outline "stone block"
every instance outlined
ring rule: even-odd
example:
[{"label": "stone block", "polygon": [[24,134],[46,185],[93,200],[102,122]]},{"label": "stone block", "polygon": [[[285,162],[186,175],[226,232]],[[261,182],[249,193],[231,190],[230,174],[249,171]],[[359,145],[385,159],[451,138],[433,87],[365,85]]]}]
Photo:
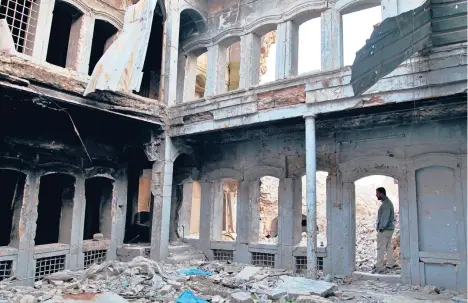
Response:
[{"label": "stone block", "polygon": [[259,267],[247,266],[242,271],[238,273],[235,277],[236,280],[250,280],[260,269]]},{"label": "stone block", "polygon": [[273,300],[277,300],[281,298],[286,296],[287,294],[287,292],[283,290],[279,289],[273,289],[268,295],[269,298]]},{"label": "stone block", "polygon": [[251,294],[248,292],[236,292],[232,294],[231,295],[231,301],[234,303],[254,303],[254,301],[252,298]]},{"label": "stone block", "polygon": [[294,297],[306,295],[316,295],[324,297],[331,294],[335,290],[336,286],[335,284],[323,281],[318,280],[314,280],[298,277],[285,276],[281,276],[281,277],[276,289],[282,290],[286,291],[289,295]]},{"label": "stone block", "polygon": [[329,303],[334,301],[331,301],[331,300],[323,298],[319,296],[312,295],[309,295],[305,296],[301,296],[297,297],[296,301],[294,302],[299,303]]},{"label": "stone block", "polygon": [[165,295],[169,294],[172,290],[172,286],[167,284],[168,285],[164,285],[159,291],[159,292],[161,295]]},{"label": "stone block", "polygon": [[97,234],[93,234],[93,240],[96,241],[100,241],[104,240],[104,235],[101,233],[95,233]]},{"label": "stone block", "polygon": [[179,282],[171,280],[169,280],[166,282],[176,290],[179,290],[182,286],[183,285]]}]

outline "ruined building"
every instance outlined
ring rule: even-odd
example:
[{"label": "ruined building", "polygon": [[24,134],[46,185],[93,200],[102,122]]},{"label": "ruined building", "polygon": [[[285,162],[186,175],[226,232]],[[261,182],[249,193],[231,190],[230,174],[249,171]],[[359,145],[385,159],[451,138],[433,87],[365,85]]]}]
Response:
[{"label": "ruined building", "polygon": [[[348,275],[356,271],[355,181],[370,175],[386,175],[398,181],[401,264],[401,275],[395,278],[404,283],[466,288],[467,278],[466,230],[467,190],[466,96],[467,84],[466,0],[257,0],[253,1],[203,0],[125,0],[1,0],[0,17],[0,279],[14,275],[26,284],[63,268],[82,268],[103,260],[144,255],[157,260],[166,259],[173,244],[183,241],[203,251],[205,257],[295,270],[307,267],[314,273],[316,261],[326,274]],[[377,6],[382,23],[368,25],[371,35],[351,63],[345,60],[347,32],[346,15]],[[273,241],[260,241],[262,215],[261,177],[277,178],[278,227]],[[326,245],[317,247],[316,236],[315,187],[316,171],[326,172]],[[316,54],[305,48],[303,57],[317,60],[319,68],[304,72],[300,45],[313,45],[321,50]],[[317,31],[299,35],[301,27],[311,20],[319,26]],[[303,179],[306,183],[307,212],[302,211]],[[304,225],[310,231],[307,245],[300,239]]]}]

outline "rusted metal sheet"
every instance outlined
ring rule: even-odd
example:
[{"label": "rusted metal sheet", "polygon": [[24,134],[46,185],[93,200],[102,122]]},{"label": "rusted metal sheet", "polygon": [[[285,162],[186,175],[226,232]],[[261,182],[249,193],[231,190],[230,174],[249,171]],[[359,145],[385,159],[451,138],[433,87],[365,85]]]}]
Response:
[{"label": "rusted metal sheet", "polygon": [[[126,92],[139,91],[143,74],[143,67],[150,35],[154,12],[159,0],[141,0],[136,4],[128,7],[125,13],[123,30],[119,36],[104,54],[94,68],[91,78],[84,93],[85,96],[90,93],[96,90],[105,90]],[[162,2],[158,4],[163,6]]]},{"label": "rusted metal sheet", "polygon": [[439,46],[467,41],[466,19],[467,13],[467,0],[427,0],[424,4],[417,8],[393,17],[385,19],[382,23],[375,28],[370,38],[364,47],[357,52],[352,68],[352,75],[351,82],[355,96],[360,95],[382,78],[390,73],[403,62],[417,52],[431,46]]}]

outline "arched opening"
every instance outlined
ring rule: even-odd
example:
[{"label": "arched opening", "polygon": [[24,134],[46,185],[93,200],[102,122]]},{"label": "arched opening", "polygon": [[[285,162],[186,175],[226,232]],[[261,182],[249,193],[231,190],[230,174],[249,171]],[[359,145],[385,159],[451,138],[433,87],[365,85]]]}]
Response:
[{"label": "arched opening", "polygon": [[23,203],[24,190],[26,178],[26,175],[17,171],[4,169],[0,169],[0,230],[2,231],[0,234],[0,246],[7,246],[18,247],[19,239],[19,222],[21,214],[21,210]]},{"label": "arched opening", "polygon": [[276,40],[277,36],[276,29],[265,34],[261,37],[260,46],[261,44],[260,51],[260,67],[259,74],[260,84],[274,81],[276,72]]},{"label": "arched opening", "polygon": [[37,25],[38,15],[40,7],[40,0],[2,0],[0,7],[0,19],[6,19],[10,29],[16,49],[19,53],[23,53],[28,55],[32,55]]},{"label": "arched opening", "polygon": [[278,212],[279,190],[279,179],[271,176],[265,176],[260,179],[260,190],[258,204],[259,202],[259,242],[270,243],[277,243],[278,227]]},{"label": "arched opening", "polygon": [[35,239],[35,245],[58,243],[70,244],[73,214],[75,187],[75,178],[69,175],[58,173],[42,176],[40,180],[37,225]]},{"label": "arched opening", "polygon": [[225,84],[224,91],[231,91],[239,89],[240,75],[240,59],[241,49],[240,38],[238,40],[229,45],[226,49],[225,72]]},{"label": "arched opening", "polygon": [[203,18],[196,10],[192,9],[184,9],[180,14],[179,40],[180,43],[194,36],[202,34],[205,30],[206,26],[205,27],[205,22]]},{"label": "arched opening", "polygon": [[[173,169],[173,176],[172,189],[170,222],[169,241],[174,243],[179,241],[180,238],[185,237],[187,231],[189,236],[195,238],[199,238],[199,224],[200,216],[201,190],[200,185],[196,182],[191,182],[193,172],[196,168],[195,160],[190,156],[186,154],[180,154],[174,162]],[[198,222],[195,221],[198,217]]]},{"label": "arched opening", "polygon": [[[186,54],[182,52],[179,53],[178,71],[178,91],[177,98],[178,102],[195,100],[204,96],[206,80],[207,66],[207,51],[205,47],[201,49],[198,49]],[[192,9],[184,9],[180,15],[179,40],[179,48],[182,49],[184,42],[194,36],[202,34],[205,30],[205,23],[202,16],[196,11]]]},{"label": "arched opening", "polygon": [[131,148],[126,151],[126,161],[128,164],[127,179],[128,177],[127,198],[126,223],[125,228],[124,243],[149,243],[151,238],[151,232],[152,214],[154,197],[151,192],[152,168],[152,163],[147,158],[143,151],[137,148]]},{"label": "arched opening", "polygon": [[86,198],[85,214],[83,240],[93,239],[93,234],[102,233],[105,239],[111,239],[112,221],[112,208],[113,186],[113,180],[102,177],[93,177],[85,181],[85,200]]},{"label": "arched opening", "polygon": [[150,35],[143,67],[143,75],[139,92],[137,94],[141,96],[153,99],[158,99],[159,97],[160,84],[163,43],[164,18],[162,9],[159,2],[154,11]]},{"label": "arched opening", "polygon": [[83,13],[73,6],[63,1],[57,0],[54,7],[51,29],[50,36],[48,44],[46,61],[50,63],[58,66],[70,68],[75,67],[77,51],[79,44],[80,33],[83,20]]},{"label": "arched opening", "polygon": [[[399,196],[398,181],[391,177],[380,175],[372,175],[355,181],[355,203],[354,207],[355,223],[355,258],[356,270],[365,272],[372,271],[373,267],[377,262],[377,253],[378,245],[376,227],[376,223],[378,219],[378,210],[382,203],[376,196],[376,189],[380,187],[385,188],[387,196],[393,204],[394,212],[394,221],[393,223],[395,227],[390,245],[394,261],[392,265],[399,266],[400,244],[399,207]],[[387,273],[400,274],[399,268],[394,268],[383,273]],[[383,263],[390,262],[387,255]]]},{"label": "arched opening", "polygon": [[382,21],[381,12],[381,5],[360,10],[347,12],[342,15],[343,41],[343,62],[345,66],[353,64],[357,51],[365,45],[366,41],[371,35],[375,25],[378,25]]},{"label": "arched opening", "polygon": [[186,55],[180,56],[179,60],[180,60],[179,64],[184,66],[183,70],[179,65],[180,73],[178,82],[178,87],[182,88],[178,92],[177,100],[190,101],[204,97],[207,73],[207,52],[205,48],[195,50]]},{"label": "arched opening", "polygon": [[222,222],[222,240],[227,241],[235,241],[237,237],[236,229],[237,227],[237,206],[238,184],[238,180],[226,179],[222,181],[223,191],[223,208],[222,215],[223,213]]},{"label": "arched opening", "polygon": [[[322,171],[316,171],[316,199],[317,237],[317,247],[326,247],[327,245],[327,195],[329,185],[327,181],[328,176],[328,172]],[[306,186],[306,174],[301,179],[301,186],[302,208],[301,231],[301,246],[307,246],[307,203],[306,199],[307,195]]]},{"label": "arched opening", "polygon": [[111,24],[103,20],[95,19],[94,30],[92,43],[88,74],[91,75],[94,68],[101,57],[114,41],[116,39],[118,30]]},{"label": "arched opening", "polygon": [[299,25],[298,34],[298,74],[301,74],[314,71],[321,71],[321,20],[320,15],[303,23]]}]

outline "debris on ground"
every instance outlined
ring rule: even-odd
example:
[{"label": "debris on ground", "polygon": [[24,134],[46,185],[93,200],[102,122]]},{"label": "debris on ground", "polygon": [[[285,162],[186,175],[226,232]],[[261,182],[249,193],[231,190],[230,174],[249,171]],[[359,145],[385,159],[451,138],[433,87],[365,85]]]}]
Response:
[{"label": "debris on ground", "polygon": [[396,302],[394,298],[408,302],[417,302],[422,300],[444,302],[463,302],[467,295],[432,286],[418,287],[398,284],[387,284],[381,281],[360,281],[350,277],[327,275],[321,280],[312,280],[286,270],[248,266],[243,264],[226,262],[194,260],[180,264],[168,264],[136,256],[131,262],[108,261],[92,265],[89,269],[73,271],[67,270],[49,275],[34,283],[34,287],[17,285],[21,282],[11,278],[0,281],[0,303],[83,303],[87,302],[102,303],[124,303],[128,302],[143,303],[163,302],[168,303],[228,303],[319,302]]}]

